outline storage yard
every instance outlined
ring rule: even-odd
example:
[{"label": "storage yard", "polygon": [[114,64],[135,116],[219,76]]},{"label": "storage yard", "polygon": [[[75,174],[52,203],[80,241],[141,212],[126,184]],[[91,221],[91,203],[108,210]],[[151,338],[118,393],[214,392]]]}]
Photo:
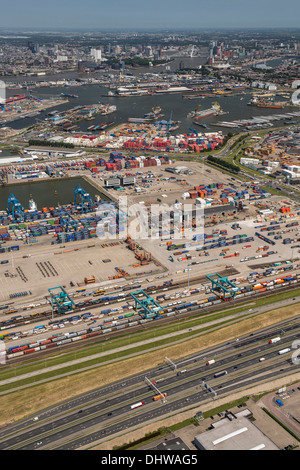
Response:
[{"label": "storage yard", "polygon": [[300,172],[299,162],[300,138],[299,127],[296,127],[291,130],[280,130],[268,133],[264,138],[261,138],[259,143],[252,145],[244,150],[244,157],[241,158],[240,163],[261,173],[277,179],[281,178],[291,184],[298,184]]},{"label": "storage yard", "polygon": [[[47,345],[62,345],[73,342],[75,337],[84,340],[105,333],[112,334],[119,329],[137,327],[154,319],[164,321],[173,315],[193,314],[226,301],[236,302],[247,295],[264,295],[274,289],[293,288],[298,287],[298,250],[300,246],[299,221],[300,210],[295,202],[269,194],[256,183],[245,183],[197,162],[184,162],[184,167],[164,157],[164,164],[153,166],[149,171],[144,158],[137,159],[139,171],[134,172],[125,165],[131,160],[121,154],[111,153],[111,165],[122,166],[117,171],[127,178],[133,178],[120,194],[117,184],[109,185],[111,169],[101,159],[81,163],[97,186],[105,188],[114,197],[119,194],[128,195],[129,205],[138,203],[148,209],[155,203],[167,203],[174,213],[169,229],[159,223],[150,225],[151,230],[146,237],[134,240],[128,234],[132,219],[117,211],[118,204],[113,202],[114,211],[107,215],[105,205],[96,203],[77,185],[75,195],[82,197],[74,205],[25,211],[13,197],[8,205],[12,211],[8,214],[2,214],[0,231],[1,241],[1,331],[7,347],[8,359],[47,349]],[[51,303],[51,291],[55,287],[61,289],[64,300],[69,306],[64,312],[60,310],[60,303]],[[195,232],[193,210],[200,204],[204,211],[203,230]],[[216,291],[210,277],[212,272],[225,279],[226,289]],[[191,211],[189,218],[183,222],[181,210],[187,202]],[[52,329],[66,328],[53,344]],[[138,306],[138,299],[148,298],[149,310]],[[81,321],[94,325],[82,328]],[[136,298],[129,293],[138,293]],[[87,308],[92,311],[82,313]]]}]

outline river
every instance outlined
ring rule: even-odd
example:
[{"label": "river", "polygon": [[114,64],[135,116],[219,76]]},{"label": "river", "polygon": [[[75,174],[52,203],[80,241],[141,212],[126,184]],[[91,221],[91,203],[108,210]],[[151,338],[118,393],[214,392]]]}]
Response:
[{"label": "river", "polygon": [[[57,96],[62,93],[66,93],[78,95],[78,98],[70,98],[69,102],[55,107],[54,109],[61,111],[72,108],[78,105],[87,105],[99,103],[107,103],[116,105],[118,111],[106,116],[99,115],[92,121],[82,121],[78,123],[81,131],[86,131],[89,126],[107,122],[113,121],[116,125],[127,121],[129,117],[142,117],[154,107],[160,106],[162,108],[163,120],[171,120],[180,121],[180,127],[173,132],[173,134],[185,133],[195,127],[191,119],[187,118],[187,114],[191,111],[196,109],[200,105],[202,111],[211,107],[212,103],[218,102],[226,115],[212,116],[206,118],[201,121],[207,125],[207,132],[212,132],[218,130],[229,132],[225,129],[214,125],[223,120],[229,121],[249,118],[253,116],[260,116],[279,113],[277,109],[262,109],[246,106],[252,94],[252,90],[247,90],[245,94],[235,94],[228,96],[220,96],[192,99],[183,99],[181,93],[171,94],[160,94],[145,96],[111,97],[106,96],[108,89],[98,85],[83,85],[76,87],[60,87],[52,88],[46,87],[33,89],[32,94],[37,97],[44,98],[51,96]],[[27,118],[10,123],[9,126],[15,129],[20,129],[37,123],[36,118]],[[38,119],[42,120],[47,117],[50,109],[39,114]],[[18,92],[15,90],[8,90],[7,96],[10,96]],[[200,132],[202,128],[197,127],[197,131]]]}]

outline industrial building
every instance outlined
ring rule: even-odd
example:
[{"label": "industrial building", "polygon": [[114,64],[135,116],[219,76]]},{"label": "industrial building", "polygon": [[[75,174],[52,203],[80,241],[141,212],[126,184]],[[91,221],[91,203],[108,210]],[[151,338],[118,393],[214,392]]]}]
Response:
[{"label": "industrial building", "polygon": [[196,436],[195,435],[194,443],[199,450],[279,450],[279,448],[263,433],[245,416],[251,416],[251,412],[245,410],[243,412],[235,415],[231,413],[227,413],[226,417],[212,424],[212,429]]}]

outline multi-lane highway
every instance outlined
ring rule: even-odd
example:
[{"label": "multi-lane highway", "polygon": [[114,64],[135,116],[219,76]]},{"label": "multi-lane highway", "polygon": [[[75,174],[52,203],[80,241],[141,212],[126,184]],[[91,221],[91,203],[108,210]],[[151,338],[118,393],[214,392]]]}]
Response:
[{"label": "multi-lane highway", "polygon": [[[74,449],[89,445],[107,437],[153,420],[165,417],[174,412],[189,407],[195,408],[195,412],[201,410],[201,405],[217,397],[227,395],[240,389],[245,389],[261,381],[267,381],[280,376],[298,372],[300,367],[291,360],[293,342],[300,337],[299,319],[294,319],[236,340],[228,344],[224,344],[178,362],[173,367],[171,362],[165,361],[159,367],[131,377],[125,380],[82,395],[40,413],[37,420],[27,419],[6,428],[0,434],[0,449]],[[153,401],[153,397],[157,394],[157,389],[163,393],[167,393],[166,401],[161,400]],[[218,378],[214,377],[215,373],[224,370],[228,373]],[[273,345],[268,341],[278,336],[282,339]],[[291,350],[285,354],[280,355],[279,351],[286,348]],[[143,403],[139,408],[131,409],[132,404]],[[214,364],[206,365],[207,360],[215,360]],[[212,388],[212,393],[206,388],[205,383]],[[153,380],[155,384],[149,385]]]}]

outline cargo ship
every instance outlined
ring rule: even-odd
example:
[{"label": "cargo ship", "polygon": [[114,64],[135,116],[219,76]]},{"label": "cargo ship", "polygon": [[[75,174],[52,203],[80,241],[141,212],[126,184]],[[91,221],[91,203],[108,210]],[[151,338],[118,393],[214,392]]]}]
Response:
[{"label": "cargo ship", "polygon": [[275,102],[271,100],[268,100],[261,98],[256,97],[252,97],[248,103],[246,104],[249,106],[254,106],[260,108],[265,108],[282,109],[285,107],[285,103],[283,102]]},{"label": "cargo ship", "polygon": [[151,112],[145,114],[144,117],[145,118],[152,119],[156,119],[163,116],[161,113],[161,107],[157,106],[158,107],[153,107]]},{"label": "cargo ship", "polygon": [[197,119],[204,118],[209,116],[216,115],[225,114],[218,103],[214,103],[211,108],[200,111],[198,106],[196,110],[191,112],[186,116],[189,118],[193,118]]},{"label": "cargo ship", "polygon": [[261,104],[257,104],[256,107],[261,108],[266,108],[283,109],[284,107],[284,105],[279,103],[278,104],[274,103],[269,103],[271,104],[265,103],[259,103]]}]

